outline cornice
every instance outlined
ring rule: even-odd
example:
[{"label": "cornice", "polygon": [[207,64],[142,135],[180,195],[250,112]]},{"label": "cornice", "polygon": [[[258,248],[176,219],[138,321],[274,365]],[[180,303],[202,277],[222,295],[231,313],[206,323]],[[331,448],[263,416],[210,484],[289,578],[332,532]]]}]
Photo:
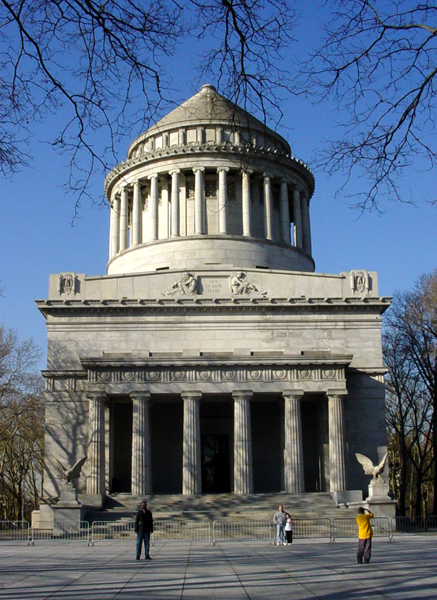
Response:
[{"label": "cornice", "polygon": [[197,296],[193,298],[184,297],[180,298],[138,299],[131,298],[95,300],[91,299],[60,299],[40,300],[36,301],[37,306],[44,316],[52,316],[70,314],[82,315],[96,313],[126,314],[131,313],[144,315],[170,313],[176,314],[197,313],[234,313],[245,312],[249,313],[272,312],[277,312],[290,314],[304,312],[326,313],[345,312],[368,312],[381,314],[390,306],[391,297],[323,298],[272,298],[260,297],[206,298]]},{"label": "cornice", "polygon": [[310,197],[314,193],[315,185],[314,175],[308,165],[303,161],[283,151],[267,147],[247,145],[237,145],[226,143],[199,143],[174,146],[157,150],[150,150],[139,156],[123,161],[114,167],[106,177],[104,187],[105,195],[109,197],[110,189],[117,180],[138,167],[152,165],[165,159],[180,156],[195,156],[197,161],[199,154],[218,154],[232,157],[233,161],[237,155],[242,162],[247,162],[248,157],[264,158],[287,167],[292,167],[307,179],[310,190]]}]

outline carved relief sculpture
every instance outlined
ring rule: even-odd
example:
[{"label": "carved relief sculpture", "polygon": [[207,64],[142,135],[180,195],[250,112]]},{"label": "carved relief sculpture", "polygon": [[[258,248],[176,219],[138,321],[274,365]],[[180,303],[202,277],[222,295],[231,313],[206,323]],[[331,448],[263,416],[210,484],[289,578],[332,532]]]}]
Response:
[{"label": "carved relief sculpture", "polygon": [[234,276],[230,278],[230,283],[231,293],[234,295],[246,295],[253,294],[265,296],[268,292],[262,292],[258,290],[256,286],[248,281],[245,273],[240,271]]},{"label": "carved relief sculpture", "polygon": [[192,275],[192,274],[187,272],[183,274],[182,278],[178,281],[174,283],[169,291],[162,293],[167,296],[176,294],[187,295],[196,295],[197,293],[198,285],[197,278]]}]

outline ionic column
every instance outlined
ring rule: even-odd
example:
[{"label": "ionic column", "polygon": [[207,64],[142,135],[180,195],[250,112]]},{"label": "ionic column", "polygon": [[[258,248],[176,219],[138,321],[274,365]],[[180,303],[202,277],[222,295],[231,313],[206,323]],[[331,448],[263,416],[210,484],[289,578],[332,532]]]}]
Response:
[{"label": "ionic column", "polygon": [[132,461],[131,484],[131,494],[137,496],[151,493],[151,462],[150,439],[150,426],[149,411],[151,394],[147,392],[135,394],[131,393],[130,396],[132,400],[133,411],[132,434]]},{"label": "ionic column", "polygon": [[201,494],[201,451],[200,428],[200,413],[199,409],[201,396],[201,392],[182,392],[181,396],[184,402],[183,433],[183,494],[188,495]]},{"label": "ionic column", "polygon": [[293,188],[293,206],[294,228],[294,245],[299,248],[302,248],[302,220],[301,209],[300,192],[298,188]]},{"label": "ionic column", "polygon": [[341,491],[346,489],[345,445],[344,434],[343,400],[341,395],[328,395],[329,432],[329,459],[330,481],[330,492]]},{"label": "ionic column", "polygon": [[118,196],[114,196],[111,208],[110,227],[110,259],[116,255],[119,251],[119,238],[120,216],[120,200]]},{"label": "ionic column", "polygon": [[227,173],[230,169],[226,167],[216,168],[219,175],[218,200],[219,222],[219,234],[227,234]]},{"label": "ionic column", "polygon": [[311,255],[312,251],[311,236],[310,217],[309,212],[309,199],[305,194],[301,194],[301,211],[302,217],[303,239],[303,248],[305,252]]},{"label": "ionic column", "polygon": [[180,237],[180,212],[179,208],[180,204],[180,195],[179,176],[180,170],[179,169],[169,172],[172,178],[171,189],[171,237]]},{"label": "ionic column", "polygon": [[120,214],[120,228],[119,247],[120,252],[124,250],[128,247],[128,192],[127,187],[123,187],[121,191]]},{"label": "ionic column", "polygon": [[253,493],[253,476],[252,453],[251,427],[250,412],[250,401],[253,395],[252,391],[245,390],[233,392],[234,406],[234,493],[240,495]]},{"label": "ionic column", "polygon": [[195,176],[195,234],[204,234],[204,214],[203,210],[204,202],[204,189],[203,174],[205,169],[202,167],[192,169]]},{"label": "ionic column", "polygon": [[142,239],[141,238],[141,185],[139,181],[135,181],[133,188],[133,197],[132,220],[132,239],[131,241],[133,247],[141,243]]},{"label": "ionic column", "polygon": [[284,460],[284,475],[285,491],[289,493],[301,493],[305,491],[304,486],[303,442],[302,434],[301,411],[301,398],[304,392],[288,391],[283,391],[284,403],[284,425],[285,437]]},{"label": "ionic column", "polygon": [[154,241],[158,239],[158,174],[154,174],[149,177],[151,183],[150,198],[148,211],[149,229],[149,241]]},{"label": "ionic column", "polygon": [[272,200],[271,181],[271,177],[268,173],[264,173],[264,196],[265,218],[265,233],[266,239],[273,240],[272,227]]},{"label": "ionic column", "polygon": [[88,475],[86,485],[87,494],[98,495],[105,495],[105,408],[106,394],[98,393],[94,394],[87,394],[89,401],[89,430],[87,460],[87,467]]},{"label": "ionic column", "polygon": [[287,181],[283,179],[280,185],[280,217],[281,221],[282,241],[288,245],[291,243],[290,232],[289,206],[288,191],[288,186]]},{"label": "ionic column", "polygon": [[251,225],[251,203],[250,180],[250,175],[253,171],[247,170],[242,172],[242,212],[243,232],[243,236],[252,236]]}]

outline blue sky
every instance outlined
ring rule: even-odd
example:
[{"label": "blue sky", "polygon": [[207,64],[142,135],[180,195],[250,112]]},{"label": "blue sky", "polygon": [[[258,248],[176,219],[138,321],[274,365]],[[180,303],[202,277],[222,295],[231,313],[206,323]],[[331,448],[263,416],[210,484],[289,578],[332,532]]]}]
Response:
[{"label": "blue sky", "polygon": [[[34,159],[31,167],[16,175],[12,181],[2,180],[0,235],[0,279],[4,294],[0,301],[0,322],[17,330],[21,339],[33,338],[44,351],[46,342],[45,322],[35,306],[34,300],[47,298],[49,274],[70,271],[90,275],[105,274],[108,254],[109,210],[98,205],[103,190],[104,174],[94,180],[95,205],[85,201],[74,227],[70,225],[74,212],[74,197],[65,193],[62,187],[68,176],[68,158],[55,154],[43,140],[58,127],[58,121],[56,115],[37,128],[32,144]],[[339,176],[315,171],[316,189],[311,204],[313,254],[318,272],[337,273],[344,270],[363,269],[378,271],[380,295],[392,295],[395,291],[409,289],[422,273],[429,272],[437,267],[437,207],[429,204],[435,192],[431,173],[410,171],[403,183],[418,206],[395,203],[385,205],[385,214],[370,213],[360,214],[348,207],[346,199],[335,196],[341,182]],[[309,164],[322,148],[323,139],[335,130],[335,106],[329,103],[313,106],[307,101],[291,97],[284,105],[285,119],[278,130],[290,143],[294,154]],[[191,84],[196,75],[189,62],[202,48],[189,46],[173,61],[172,72],[179,90],[178,97],[184,100],[199,90]],[[313,35],[314,22],[311,14],[304,14],[297,35],[299,48],[303,47]],[[119,144],[119,160],[123,160],[132,139],[125,138]],[[39,366],[45,368],[45,356]]]}]

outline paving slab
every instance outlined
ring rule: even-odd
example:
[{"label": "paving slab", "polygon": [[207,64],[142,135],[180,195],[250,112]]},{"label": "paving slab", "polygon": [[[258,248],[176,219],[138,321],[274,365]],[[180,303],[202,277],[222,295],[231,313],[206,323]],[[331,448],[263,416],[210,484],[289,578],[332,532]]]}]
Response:
[{"label": "paving slab", "polygon": [[259,542],[223,542],[212,546],[197,542],[157,542],[152,546],[153,560],[135,560],[135,540],[99,542],[92,548],[81,542],[47,541],[31,546],[15,542],[0,542],[0,600],[42,600],[51,599],[74,600],[134,600],[142,598],[149,600],[191,600],[209,599],[249,600],[307,600],[312,599],[335,600],[386,600],[437,599],[437,537],[416,536],[405,538],[396,537],[393,543],[382,540],[374,540],[371,564],[355,565],[356,543],[351,541],[333,544],[309,541],[298,541],[291,546],[279,547]]}]

